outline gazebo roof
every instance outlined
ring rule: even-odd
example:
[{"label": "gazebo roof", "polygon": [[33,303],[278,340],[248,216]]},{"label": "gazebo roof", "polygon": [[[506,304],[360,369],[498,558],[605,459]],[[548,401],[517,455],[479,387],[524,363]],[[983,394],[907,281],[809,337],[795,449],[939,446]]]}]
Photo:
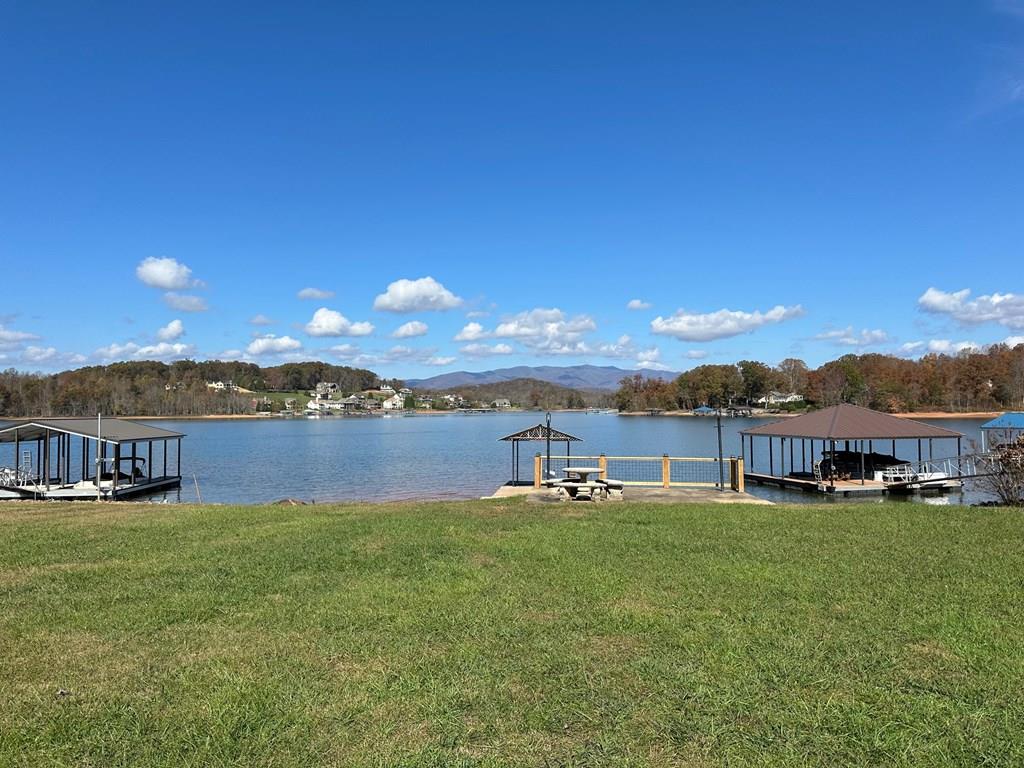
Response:
[{"label": "gazebo roof", "polygon": [[883,439],[958,438],[964,436],[960,432],[899,417],[850,404],[841,404],[796,417],[789,418],[740,431],[744,435],[831,440]]},{"label": "gazebo roof", "polygon": [[498,439],[501,441],[546,441],[550,435],[551,441],[564,441],[569,442],[582,441],[582,438],[577,437],[553,428],[549,429],[546,425],[542,424],[537,425]]}]

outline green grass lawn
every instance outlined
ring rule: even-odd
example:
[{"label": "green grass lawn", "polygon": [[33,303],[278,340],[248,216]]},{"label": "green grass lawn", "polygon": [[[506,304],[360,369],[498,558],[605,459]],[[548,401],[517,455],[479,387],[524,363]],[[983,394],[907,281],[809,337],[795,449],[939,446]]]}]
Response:
[{"label": "green grass lawn", "polygon": [[20,504],[0,507],[0,765],[49,766],[411,766],[1024,765],[1024,515],[1019,511],[898,505],[798,506],[533,505],[507,500],[370,506],[258,507]]}]

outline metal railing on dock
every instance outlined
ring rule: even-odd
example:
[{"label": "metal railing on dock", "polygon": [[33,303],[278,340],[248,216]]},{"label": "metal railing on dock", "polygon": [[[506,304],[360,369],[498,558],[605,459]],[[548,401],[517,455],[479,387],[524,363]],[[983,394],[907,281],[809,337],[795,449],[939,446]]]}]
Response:
[{"label": "metal railing on dock", "polygon": [[539,488],[545,480],[560,479],[565,477],[564,469],[575,467],[596,467],[600,469],[600,478],[619,480],[628,486],[717,488],[724,484],[724,488],[739,492],[745,491],[743,459],[736,457],[725,457],[720,466],[718,458],[698,457],[648,456],[610,456],[603,454],[595,456],[550,456],[550,467],[547,456],[537,453],[534,458],[534,487]]}]

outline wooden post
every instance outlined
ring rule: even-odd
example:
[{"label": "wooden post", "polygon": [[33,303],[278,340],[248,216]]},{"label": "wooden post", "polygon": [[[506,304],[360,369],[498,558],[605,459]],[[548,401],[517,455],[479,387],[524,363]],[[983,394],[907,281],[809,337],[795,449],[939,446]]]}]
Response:
[{"label": "wooden post", "polygon": [[668,454],[663,454],[662,463],[662,484],[665,489],[670,488],[671,471],[670,460]]},{"label": "wooden post", "polygon": [[541,480],[542,468],[541,455],[539,452],[535,454],[534,461],[534,488],[538,490],[541,486]]},{"label": "wooden post", "polygon": [[598,463],[600,470],[599,478],[603,480],[607,478],[607,460],[606,455],[602,453],[599,457]]},{"label": "wooden post", "polygon": [[740,493],[745,493],[745,473],[744,460],[741,456],[737,461],[736,478],[737,476],[737,485],[736,490]]}]

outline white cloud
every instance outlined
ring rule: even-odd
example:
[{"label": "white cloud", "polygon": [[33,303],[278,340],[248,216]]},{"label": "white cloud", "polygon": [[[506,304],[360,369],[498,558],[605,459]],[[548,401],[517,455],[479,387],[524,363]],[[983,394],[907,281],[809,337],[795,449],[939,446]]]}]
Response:
[{"label": "white cloud", "polygon": [[1001,343],[1011,348],[1013,348],[1019,345],[1024,344],[1024,335],[1020,336],[1010,336],[1003,340]]},{"label": "white cloud", "polygon": [[194,346],[189,344],[179,343],[160,342],[154,345],[148,345],[138,348],[133,356],[140,359],[180,359],[192,355],[194,351]]},{"label": "white cloud", "polygon": [[481,357],[512,354],[514,350],[510,345],[502,343],[490,345],[479,343],[472,343],[461,347],[461,352],[467,356],[472,357]]},{"label": "white cloud", "polygon": [[871,330],[863,329],[857,334],[851,325],[844,329],[837,329],[823,332],[815,336],[815,340],[829,341],[839,346],[862,347],[874,346],[887,343],[891,340],[885,331],[878,329]]},{"label": "white cloud", "polygon": [[488,317],[490,314],[490,312],[482,310],[473,310],[466,313],[466,319],[476,319]]},{"label": "white cloud", "polygon": [[581,339],[585,333],[596,330],[596,324],[592,318],[587,315],[568,317],[558,308],[536,308],[506,318],[500,322],[491,335],[498,338],[513,338],[519,340],[534,352],[540,354],[556,354],[561,355],[586,354],[590,351]]},{"label": "white cloud", "polygon": [[310,322],[306,324],[305,330],[308,335],[316,337],[364,336],[370,335],[374,330],[374,326],[368,322],[352,322],[340,313],[322,306],[314,314]]},{"label": "white cloud", "polygon": [[57,350],[53,347],[42,347],[30,345],[24,349],[21,356],[26,362],[37,363],[44,362],[52,359],[57,356]]},{"label": "white cloud", "polygon": [[184,335],[185,331],[182,321],[180,319],[176,319],[159,329],[156,333],[158,340],[168,342],[174,341]]},{"label": "white cloud", "polygon": [[9,329],[0,323],[0,349],[10,349],[20,345],[25,342],[38,340],[40,337],[31,333]]},{"label": "white cloud", "polygon": [[669,366],[663,363],[655,361],[637,361],[636,367],[641,370],[666,371],[670,370]]},{"label": "white cloud", "polygon": [[446,366],[450,365],[456,361],[456,357],[452,356],[432,356],[426,360],[422,362],[426,365],[433,366]]},{"label": "white cloud", "polygon": [[332,298],[335,296],[335,292],[330,290],[325,290],[312,287],[306,287],[297,292],[297,298],[304,300],[324,300]]},{"label": "white cloud", "polygon": [[351,359],[359,355],[361,351],[360,346],[353,344],[343,344],[330,347],[328,351],[340,359]]},{"label": "white cloud", "polygon": [[1014,330],[1024,328],[1024,295],[1017,295],[1012,293],[984,295],[970,301],[970,289],[965,289],[951,293],[930,287],[918,298],[918,305],[925,312],[947,315],[951,317],[963,326],[970,326],[992,322]]},{"label": "white cloud", "polygon": [[302,345],[301,342],[288,336],[276,336],[272,334],[268,334],[255,339],[245,348],[248,355],[255,356],[281,354],[301,349]]},{"label": "white cloud", "polygon": [[265,326],[273,324],[275,322],[273,320],[265,315],[261,314],[256,314],[248,320],[249,324],[259,326]]},{"label": "white cloud", "polygon": [[462,305],[463,300],[455,295],[432,277],[428,276],[416,280],[402,279],[393,282],[388,285],[386,292],[377,296],[372,307],[376,310],[403,313],[418,311],[443,310],[452,309]]},{"label": "white cloud", "polygon": [[694,341],[710,341],[749,333],[766,325],[778,323],[804,315],[804,309],[799,305],[788,307],[779,305],[765,312],[758,311],[748,312],[723,309],[710,313],[691,313],[681,309],[668,318],[656,317],[651,323],[652,333],[671,336],[681,340]]},{"label": "white cloud", "polygon": [[185,265],[172,258],[159,258],[149,257],[140,262],[136,269],[136,275],[139,280],[148,286],[170,291],[203,286],[202,282],[193,278],[191,269]]},{"label": "white cloud", "polygon": [[906,342],[900,346],[899,351],[903,356],[914,356],[926,353],[954,355],[965,350],[981,350],[982,346],[972,341],[954,341],[946,339],[935,339],[927,341]]},{"label": "white cloud", "polygon": [[209,308],[204,298],[193,295],[180,294],[173,292],[166,292],[163,298],[165,303],[172,308],[179,311],[190,312],[200,312],[205,311]]},{"label": "white cloud", "polygon": [[94,353],[94,357],[106,361],[113,361],[129,359],[179,359],[190,356],[194,353],[195,349],[193,345],[163,342],[153,345],[140,346],[133,342],[127,342],[123,344],[113,343],[105,347],[98,348]]},{"label": "white cloud", "polygon": [[686,359],[697,360],[703,359],[708,356],[708,352],[705,350],[688,350],[685,354]]},{"label": "white cloud", "polygon": [[475,322],[470,322],[464,326],[454,338],[457,341],[476,341],[485,338],[487,335],[482,325]]},{"label": "white cloud", "polygon": [[631,299],[627,304],[627,309],[632,310],[644,310],[649,309],[652,305],[648,302],[644,301],[640,299]]},{"label": "white cloud", "polygon": [[428,331],[428,325],[420,321],[410,321],[400,326],[392,335],[395,338],[411,338],[425,335]]}]

